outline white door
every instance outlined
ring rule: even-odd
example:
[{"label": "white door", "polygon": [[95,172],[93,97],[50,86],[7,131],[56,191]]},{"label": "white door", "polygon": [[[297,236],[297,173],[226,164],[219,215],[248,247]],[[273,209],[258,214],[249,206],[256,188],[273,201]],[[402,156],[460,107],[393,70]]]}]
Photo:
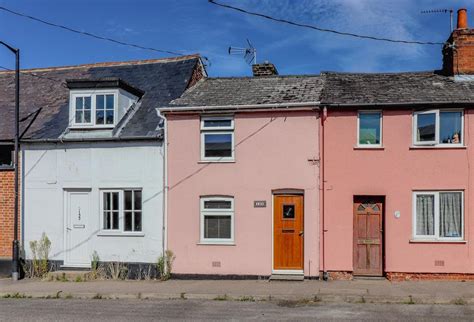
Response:
[{"label": "white door", "polygon": [[88,228],[88,223],[90,212],[90,190],[75,190],[66,192],[66,202],[65,209],[66,213],[65,242],[65,266],[80,267],[90,267],[90,263],[91,261],[88,249],[88,242],[91,236]]}]

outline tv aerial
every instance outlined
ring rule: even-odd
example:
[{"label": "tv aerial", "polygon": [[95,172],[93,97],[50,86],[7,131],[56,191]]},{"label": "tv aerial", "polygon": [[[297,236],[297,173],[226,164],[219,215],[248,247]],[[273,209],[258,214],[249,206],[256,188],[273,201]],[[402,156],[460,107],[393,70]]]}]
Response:
[{"label": "tv aerial", "polygon": [[420,12],[423,14],[430,14],[445,13],[449,13],[450,15],[450,32],[454,31],[453,30],[453,9],[434,9],[430,10],[424,10]]},{"label": "tv aerial", "polygon": [[248,38],[247,40],[248,45],[249,46],[245,48],[237,47],[230,46],[228,49],[228,54],[231,55],[243,55],[244,58],[248,65],[249,64],[256,64],[257,58],[257,52],[256,48],[252,45]]}]

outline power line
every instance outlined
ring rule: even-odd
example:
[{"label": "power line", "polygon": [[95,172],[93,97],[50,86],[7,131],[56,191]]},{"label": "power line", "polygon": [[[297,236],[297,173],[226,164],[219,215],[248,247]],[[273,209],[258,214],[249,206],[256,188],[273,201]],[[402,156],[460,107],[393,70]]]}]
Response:
[{"label": "power line", "polygon": [[335,30],[331,29],[323,28],[308,24],[294,22],[285,19],[277,18],[261,13],[249,11],[245,9],[225,4],[219,3],[214,0],[208,0],[209,3],[225,8],[240,12],[248,15],[255,16],[270,20],[295,26],[307,28],[322,32],[326,32],[344,36],[348,36],[353,37],[378,41],[382,41],[394,43],[412,44],[423,45],[445,45],[441,42],[431,42],[415,41],[395,39],[363,35]]},{"label": "power line", "polygon": [[32,20],[49,26],[58,28],[78,34],[83,35],[101,40],[109,41],[110,42],[125,46],[162,53],[180,56],[184,55],[177,52],[149,47],[142,46],[137,44],[125,42],[111,38],[98,35],[89,32],[77,30],[70,27],[58,24],[51,22],[38,18],[12,10],[2,6],[0,6],[0,10],[7,12],[11,14]]}]

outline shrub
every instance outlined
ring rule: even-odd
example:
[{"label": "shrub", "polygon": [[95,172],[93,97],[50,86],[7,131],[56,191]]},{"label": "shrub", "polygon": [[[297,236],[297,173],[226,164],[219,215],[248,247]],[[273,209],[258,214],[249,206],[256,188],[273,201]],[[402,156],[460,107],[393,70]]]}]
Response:
[{"label": "shrub", "polygon": [[43,278],[49,271],[49,255],[51,248],[51,242],[45,233],[43,233],[41,238],[39,241],[33,240],[35,241],[30,241],[30,247],[32,254],[32,261],[30,269],[30,277],[38,277]]},{"label": "shrub", "polygon": [[158,258],[157,267],[160,277],[161,280],[168,280],[171,276],[172,268],[175,257],[174,253],[170,250],[166,250],[164,254]]}]

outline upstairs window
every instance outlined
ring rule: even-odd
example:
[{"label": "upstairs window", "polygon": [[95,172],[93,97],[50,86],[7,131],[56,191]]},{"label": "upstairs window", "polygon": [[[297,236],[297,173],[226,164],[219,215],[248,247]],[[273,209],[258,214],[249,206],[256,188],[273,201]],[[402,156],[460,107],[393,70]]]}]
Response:
[{"label": "upstairs window", "polygon": [[206,161],[228,161],[234,159],[234,121],[232,117],[203,117],[201,120],[201,160]]},{"label": "upstairs window", "polygon": [[72,103],[72,110],[74,114],[72,125],[80,127],[83,126],[113,127],[116,121],[115,116],[117,108],[116,103],[116,95],[112,93],[96,93],[92,94],[73,94],[71,99]]},{"label": "upstairs window", "polygon": [[13,160],[14,150],[14,146],[10,144],[2,145],[0,143],[0,168],[8,168],[13,166],[14,158]]},{"label": "upstairs window", "polygon": [[358,113],[358,140],[357,145],[363,147],[380,147],[382,143],[382,112],[378,111],[362,111]]},{"label": "upstairs window", "polygon": [[413,140],[415,145],[449,146],[463,146],[463,110],[429,110],[431,111],[414,112],[414,136]]}]

